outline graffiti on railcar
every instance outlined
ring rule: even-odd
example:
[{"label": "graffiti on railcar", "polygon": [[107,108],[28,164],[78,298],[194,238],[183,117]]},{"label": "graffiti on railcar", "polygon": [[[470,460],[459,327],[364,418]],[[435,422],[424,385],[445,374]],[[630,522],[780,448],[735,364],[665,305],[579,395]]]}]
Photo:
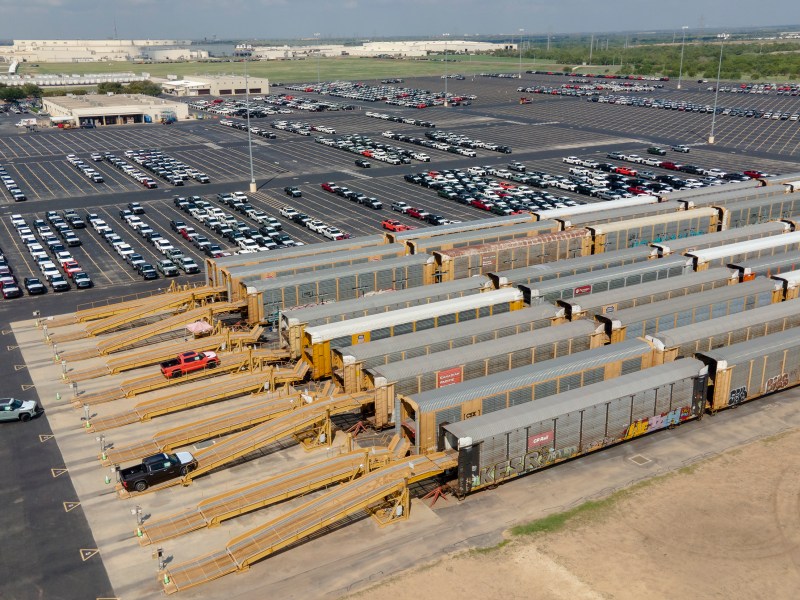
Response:
[{"label": "graffiti on railcar", "polygon": [[785,373],[772,377],[767,380],[764,393],[767,394],[774,392],[788,386],[789,384],[789,373]]},{"label": "graffiti on railcar", "polygon": [[636,421],[629,426],[622,437],[624,441],[639,436],[649,432],[680,424],[682,422],[692,417],[692,410],[690,406],[676,408],[669,412]]},{"label": "graffiti on railcar", "polygon": [[746,385],[741,387],[737,388],[730,391],[729,396],[728,405],[732,406],[740,403],[746,401],[747,397],[747,389]]}]

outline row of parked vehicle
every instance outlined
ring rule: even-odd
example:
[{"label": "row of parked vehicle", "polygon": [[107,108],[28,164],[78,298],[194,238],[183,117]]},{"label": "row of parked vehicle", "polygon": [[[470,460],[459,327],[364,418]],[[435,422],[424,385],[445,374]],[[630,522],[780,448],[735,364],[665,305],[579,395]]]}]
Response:
[{"label": "row of parked vehicle", "polygon": [[[467,149],[471,150],[478,149],[484,149],[501,153],[508,154],[512,153],[511,147],[490,142],[484,142],[480,140],[474,140],[464,135],[438,130],[436,131],[430,131],[425,133],[425,137],[433,141],[443,143],[456,148]],[[464,155],[473,156],[475,152]],[[455,152],[463,154],[463,152]],[[447,150],[453,152],[448,148]]]},{"label": "row of parked vehicle", "polygon": [[[94,285],[90,277],[56,235],[56,231],[64,231],[60,227],[65,224],[62,215],[54,211],[49,211],[46,215],[47,220],[36,218],[29,225],[20,214],[11,215],[12,224],[40,271],[41,277],[25,277],[23,284],[29,295],[44,294],[48,290],[42,280],[46,281],[55,293],[71,290],[70,279],[78,289],[88,289]],[[18,297],[23,294],[14,275],[8,280],[9,275],[3,275],[3,297]]]},{"label": "row of parked vehicle", "polygon": [[[670,161],[647,157],[642,157],[636,154],[628,154],[617,152],[607,153],[608,158],[652,166],[674,171],[679,171],[694,175],[701,175],[712,179],[704,182],[708,185],[713,185],[729,181],[746,181],[750,179],[768,176],[768,174],[757,170],[747,170],[742,172],[728,171],[717,168],[707,168],[689,164],[681,164]],[[667,152],[659,147],[649,147],[647,153],[663,156]],[[688,153],[690,148],[686,146],[672,146],[673,150]],[[713,179],[722,180],[721,182],[714,182]]]},{"label": "row of parked vehicle", "polygon": [[167,182],[174,186],[183,186],[190,178],[202,184],[210,183],[210,178],[204,173],[158,150],[139,150],[133,151],[125,151],[125,156]]},{"label": "row of parked vehicle", "polygon": [[429,128],[435,128],[436,126],[433,122],[407,117],[403,117],[399,115],[390,115],[390,114],[367,111],[363,114],[368,117],[391,121],[393,122]]},{"label": "row of parked vehicle", "polygon": [[[277,137],[275,133],[267,129],[254,126],[250,126],[250,132],[255,135],[269,139],[276,139]],[[247,132],[248,127],[246,122],[240,122],[227,119],[223,119],[218,122],[224,126],[230,127]]]},{"label": "row of parked vehicle", "polygon": [[298,224],[306,227],[313,231],[322,235],[328,239],[333,240],[341,240],[351,238],[350,234],[346,233],[335,227],[327,224],[304,213],[303,213],[292,207],[287,205],[280,209],[280,214]]},{"label": "row of parked vehicle", "polygon": [[335,134],[336,132],[333,128],[321,125],[312,125],[306,122],[300,121],[295,121],[278,120],[270,122],[272,128],[304,136],[310,136],[313,132],[317,132],[329,134]]},{"label": "row of parked vehicle", "polygon": [[[660,98],[629,96],[594,96],[588,100],[594,102],[640,107],[655,108],[685,112],[706,113],[714,113],[714,106],[710,104],[677,101]],[[716,114],[720,115],[751,118],[763,118],[767,119],[796,121],[800,120],[800,112],[796,111],[790,112],[783,110],[766,110],[759,108],[725,106],[717,104]]]},{"label": "row of parked vehicle", "polygon": [[130,177],[148,189],[154,189],[158,187],[156,181],[142,171],[110,152],[106,152],[103,156],[105,160]]},{"label": "row of parked vehicle", "polygon": [[0,180],[15,202],[27,200],[27,196],[19,187],[17,183],[8,173],[4,167],[0,164]]},{"label": "row of parked vehicle", "polygon": [[376,210],[381,210],[383,207],[382,203],[375,197],[370,197],[365,194],[353,191],[348,188],[343,186],[339,186],[333,182],[327,182],[322,184],[321,183],[321,188],[326,191],[332,193]]},{"label": "row of parked vehicle", "polygon": [[86,213],[86,220],[104,241],[109,244],[122,259],[145,280],[157,279],[159,271],[164,277],[171,277],[179,275],[177,264],[188,274],[199,273],[199,267],[195,261],[189,257],[185,257],[180,249],[174,247],[169,239],[164,236],[141,218],[145,211],[139,203],[133,202],[126,208],[119,210],[119,215],[123,222],[141,237],[145,241],[152,245],[155,250],[163,255],[163,259],[157,260],[155,266],[150,262],[128,242],[121,237],[109,224],[94,213]]},{"label": "row of parked vehicle", "polygon": [[[95,183],[103,183],[104,179],[99,172],[74,154],[70,154],[66,156],[66,160],[80,172],[91,181]],[[100,161],[103,157],[96,153],[91,156],[100,156]]]},{"label": "row of parked vehicle", "polygon": [[412,159],[427,163],[431,158],[426,154],[373,141],[370,137],[357,134],[352,134],[336,138],[316,137],[315,141],[329,147],[333,147],[365,157],[395,165],[402,164],[411,164]]},{"label": "row of parked vehicle", "polygon": [[[471,167],[465,170],[446,170],[407,174],[403,178],[408,182],[436,190],[439,197],[477,208],[500,216],[515,214],[525,211],[535,211],[577,205],[581,203],[568,197],[557,197],[548,192],[535,190],[524,184],[520,185],[503,180],[513,177],[524,180],[528,176],[518,170],[525,167],[519,163],[512,163],[518,171],[514,174],[508,169],[500,167]],[[535,172],[532,176],[541,182],[548,174]],[[392,209],[406,212],[392,205]]]},{"label": "row of parked vehicle", "polygon": [[[241,218],[227,212],[222,208],[195,196],[188,199],[179,197],[175,198],[175,204],[199,223],[228,241],[237,248],[236,253],[250,253],[294,246],[303,245],[282,231],[282,225],[279,220],[268,215],[262,210],[251,205],[246,195],[240,192],[218,194],[216,198],[218,202],[242,214]],[[209,256],[214,258],[232,254],[222,248],[217,244],[211,243],[203,236],[195,237],[191,227],[185,236]],[[255,226],[246,222],[243,218],[249,218],[255,222]]]}]

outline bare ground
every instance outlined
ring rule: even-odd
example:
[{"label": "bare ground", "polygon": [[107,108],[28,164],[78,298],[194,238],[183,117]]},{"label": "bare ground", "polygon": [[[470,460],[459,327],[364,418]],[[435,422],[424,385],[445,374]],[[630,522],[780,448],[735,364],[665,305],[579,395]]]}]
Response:
[{"label": "bare ground", "polygon": [[510,536],[510,542],[499,549],[463,553],[406,573],[352,597],[374,600],[405,600],[423,596],[446,600],[487,597],[492,600],[661,599],[795,599],[800,589],[800,429],[779,436],[754,442],[683,470],[642,484],[575,516],[560,530],[522,536]]}]

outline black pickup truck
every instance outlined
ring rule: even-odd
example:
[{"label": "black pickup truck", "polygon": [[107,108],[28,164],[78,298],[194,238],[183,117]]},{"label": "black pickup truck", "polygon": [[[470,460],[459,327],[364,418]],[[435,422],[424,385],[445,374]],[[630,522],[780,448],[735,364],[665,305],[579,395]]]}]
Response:
[{"label": "black pickup truck", "polygon": [[190,452],[178,452],[173,454],[161,453],[143,459],[141,464],[120,470],[119,475],[120,482],[125,490],[142,492],[150,487],[177,477],[182,477],[197,467],[197,461]]}]

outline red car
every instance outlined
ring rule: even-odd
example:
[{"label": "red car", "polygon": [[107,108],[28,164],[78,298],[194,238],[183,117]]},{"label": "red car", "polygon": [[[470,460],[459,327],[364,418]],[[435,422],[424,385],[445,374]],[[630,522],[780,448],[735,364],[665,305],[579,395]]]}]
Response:
[{"label": "red car", "polygon": [[65,261],[62,266],[68,277],[72,278],[75,273],[82,272],[82,268],[80,266],[76,261],[73,260],[69,261]]},{"label": "red car", "polygon": [[406,212],[406,214],[415,218],[420,219],[424,219],[431,213],[429,213],[423,209],[418,208],[414,207],[410,207]]},{"label": "red car", "polygon": [[641,187],[636,186],[632,186],[632,187],[627,188],[627,191],[635,195],[648,195],[649,193],[648,191]]},{"label": "red car", "polygon": [[215,368],[220,364],[220,360],[215,352],[208,351],[204,352],[189,351],[178,355],[177,357],[161,363],[160,365],[162,374],[169,379],[179,377],[196,371]]},{"label": "red car", "polygon": [[676,171],[680,169],[680,165],[677,164],[670,161],[662,161],[659,167],[670,170],[674,170]]},{"label": "red car", "polygon": [[760,171],[754,170],[744,170],[743,174],[753,179],[761,178],[766,176],[766,173]]},{"label": "red car", "polygon": [[473,199],[470,204],[475,207],[484,210],[488,211],[492,209],[493,203],[480,199]]},{"label": "red car", "polygon": [[628,167],[620,166],[615,168],[613,172],[621,175],[634,177],[637,175],[637,171]]},{"label": "red car", "polygon": [[335,193],[336,189],[338,189],[337,185],[331,182],[327,182],[322,184],[321,183],[321,188],[326,191]]},{"label": "red car", "polygon": [[382,222],[382,227],[387,230],[396,232],[405,231],[411,229],[411,228],[394,219],[387,219]]}]

